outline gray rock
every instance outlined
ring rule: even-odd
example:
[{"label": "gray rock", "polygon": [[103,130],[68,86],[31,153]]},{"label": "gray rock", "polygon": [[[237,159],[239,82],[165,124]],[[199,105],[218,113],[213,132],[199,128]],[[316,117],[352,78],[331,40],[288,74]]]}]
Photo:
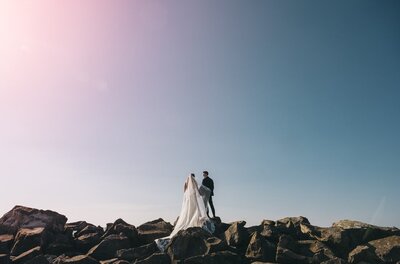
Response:
[{"label": "gray rock", "polygon": [[172,261],[176,261],[183,260],[190,257],[206,254],[208,250],[207,243],[207,239],[213,236],[207,232],[199,227],[187,228],[189,229],[179,231],[171,240],[170,245],[167,249],[169,255]]},{"label": "gray rock", "polygon": [[116,256],[117,258],[130,261],[144,259],[150,256],[158,251],[158,249],[155,243],[154,242],[140,247],[126,249],[122,249],[117,251]]},{"label": "gray rock", "polygon": [[183,264],[239,264],[246,263],[238,254],[228,251],[220,251],[222,252],[217,252],[205,255],[197,256],[192,257],[184,260]]},{"label": "gray rock", "polygon": [[41,248],[39,246],[34,248],[33,248],[17,256],[11,256],[10,258],[13,264],[16,264],[25,263],[34,258],[42,254]]},{"label": "gray rock", "polygon": [[105,260],[114,258],[118,250],[123,249],[130,248],[130,244],[129,240],[126,236],[122,235],[109,235],[100,242],[100,243],[89,250],[88,255],[98,260]]},{"label": "gray rock", "polygon": [[14,240],[14,235],[8,234],[2,234],[4,235],[0,235],[0,254],[8,254],[10,252],[12,244],[13,244]]},{"label": "gray rock", "polygon": [[21,228],[32,228],[43,227],[47,230],[55,233],[64,231],[64,226],[67,220],[65,216],[49,210],[40,210],[26,207],[22,206],[15,206],[12,210],[5,214],[0,220],[0,224],[2,232],[8,230],[10,234],[14,234]]},{"label": "gray rock", "polygon": [[375,253],[383,262],[388,263],[395,263],[400,261],[400,236],[395,235],[397,236],[392,236],[372,241],[371,240],[368,244],[371,246],[375,249]]},{"label": "gray rock", "polygon": [[173,229],[173,226],[169,223],[164,221],[163,219],[159,218],[159,219],[144,223],[137,228],[139,236],[139,239],[142,244],[148,244],[152,242],[156,239],[168,236],[170,235]]},{"label": "gray rock", "polygon": [[246,223],[245,221],[239,221],[231,224],[231,226],[225,231],[224,236],[225,240],[229,246],[231,246],[237,248],[243,248],[245,252],[247,246],[250,239],[250,236],[246,228],[244,227]]},{"label": "gray rock", "polygon": [[143,260],[138,260],[135,262],[133,263],[138,264],[170,264],[171,262],[171,261],[168,255],[164,253],[156,253]]},{"label": "gray rock", "polygon": [[250,259],[252,261],[267,261],[271,262],[275,260],[276,256],[276,248],[277,248],[275,244],[269,241],[258,232],[257,231],[252,234],[252,235],[248,246],[246,252],[246,258]]}]

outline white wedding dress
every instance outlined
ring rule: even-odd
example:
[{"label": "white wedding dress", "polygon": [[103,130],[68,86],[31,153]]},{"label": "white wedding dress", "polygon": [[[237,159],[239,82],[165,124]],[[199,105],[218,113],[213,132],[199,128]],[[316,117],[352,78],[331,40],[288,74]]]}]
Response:
[{"label": "white wedding dress", "polygon": [[190,227],[201,227],[212,234],[215,230],[215,227],[213,223],[207,215],[207,210],[206,210],[208,202],[211,192],[211,190],[203,185],[199,189],[197,182],[193,176],[189,176],[185,183],[185,187],[181,212],[172,232],[168,237],[157,239],[155,241],[159,249],[163,252],[172,237],[176,235],[180,230],[184,230]]}]

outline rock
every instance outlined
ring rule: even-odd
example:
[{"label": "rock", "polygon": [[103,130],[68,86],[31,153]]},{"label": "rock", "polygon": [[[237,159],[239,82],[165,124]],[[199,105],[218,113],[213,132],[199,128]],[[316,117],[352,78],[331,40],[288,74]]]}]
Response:
[{"label": "rock", "polygon": [[346,264],[348,263],[344,260],[340,258],[335,257],[335,258],[321,262],[321,264]]},{"label": "rock", "polygon": [[38,256],[42,253],[41,250],[40,246],[33,248],[17,256],[11,256],[10,258],[13,264],[16,264],[25,263],[34,258]]},{"label": "rock", "polygon": [[309,252],[306,256],[302,254],[304,250],[299,245],[293,238],[288,235],[282,235],[279,240],[279,242],[277,246],[276,257],[276,262],[281,263],[312,263],[312,256]]},{"label": "rock", "polygon": [[92,225],[90,224],[89,224],[85,221],[80,221],[76,222],[68,223],[65,225],[65,227],[64,231],[70,233],[74,237],[76,237],[76,234],[80,232],[82,230],[88,225]]},{"label": "rock", "polygon": [[91,224],[87,224],[84,228],[76,232],[75,237],[78,237],[89,234],[98,234],[99,236],[100,237],[104,235],[104,231],[102,227],[98,226],[95,226]]},{"label": "rock", "polygon": [[170,264],[171,262],[171,261],[168,255],[164,253],[156,253],[154,254],[153,254],[147,258],[142,260],[138,260],[135,262],[133,263],[138,264]]},{"label": "rock", "polygon": [[50,264],[50,263],[47,258],[43,255],[39,255],[31,259],[24,263],[25,264]]},{"label": "rock", "polygon": [[151,221],[141,225],[137,228],[141,244],[148,244],[152,242],[156,239],[168,236],[170,235],[173,229],[173,226],[169,223],[164,221],[163,219],[159,218],[159,219]]},{"label": "rock", "polygon": [[0,254],[0,264],[10,264],[11,262],[11,261],[8,254]]},{"label": "rock", "polygon": [[229,246],[231,246],[237,248],[242,248],[246,250],[248,242],[249,242],[249,234],[245,227],[243,226],[247,223],[244,221],[238,221],[240,222],[236,222],[232,223],[230,227],[225,231],[224,236],[225,240]]},{"label": "rock", "polygon": [[12,244],[13,244],[14,240],[14,235],[6,234],[2,234],[4,235],[0,235],[0,254],[8,254],[10,252]]},{"label": "rock", "polygon": [[275,261],[276,256],[276,248],[277,248],[275,244],[269,241],[264,237],[260,235],[261,234],[257,231],[252,234],[252,235],[248,246],[246,252],[246,258],[250,259],[252,261],[268,261],[270,262]]},{"label": "rock", "polygon": [[224,223],[223,223],[219,217],[216,217],[211,219],[211,221],[214,223],[215,227],[214,235],[219,237],[223,239],[224,233],[230,226],[230,224]]},{"label": "rock", "polygon": [[50,244],[46,247],[45,252],[46,254],[51,255],[61,255],[61,254],[70,252],[74,251],[74,247],[72,239],[72,235],[70,233],[66,234],[57,234]]},{"label": "rock", "polygon": [[65,256],[57,258],[53,263],[54,264],[100,264],[100,262],[93,258],[87,255],[76,255],[78,256],[69,257],[65,257]]},{"label": "rock", "polygon": [[208,249],[206,241],[208,238],[213,237],[208,232],[199,227],[187,228],[189,229],[179,231],[171,240],[170,245],[167,249],[168,253],[170,256],[172,261],[176,261],[183,260],[190,257],[206,254]]},{"label": "rock", "polygon": [[117,258],[115,258],[113,259],[102,261],[100,261],[100,264],[129,264],[131,263],[125,260],[121,260]]},{"label": "rock", "polygon": [[136,247],[140,245],[139,240],[138,232],[135,226],[131,225],[127,223],[121,219],[117,219],[112,225],[108,226],[108,227],[102,238],[103,239],[111,235],[123,235],[129,239],[130,247]]},{"label": "rock", "polygon": [[371,246],[367,245],[360,245],[362,246],[358,246],[349,253],[348,260],[349,263],[358,263],[364,261],[370,263],[382,263],[382,262],[376,255],[374,250]]},{"label": "rock", "polygon": [[46,231],[44,227],[37,227],[35,228],[21,228],[18,232],[15,238],[15,241],[10,253],[13,256],[17,256],[30,249],[37,247],[41,248],[41,250],[46,247],[48,242],[50,239],[50,235],[48,231]]},{"label": "rock", "polygon": [[393,227],[380,227],[373,225],[357,221],[349,220],[342,220],[334,223],[332,226],[345,230],[350,239],[351,249],[359,245],[364,244],[372,240],[376,240],[382,238],[394,235],[400,235],[400,229]]},{"label": "rock", "polygon": [[391,236],[372,241],[371,240],[368,244],[371,246],[375,249],[375,254],[385,263],[393,263],[400,262],[400,236],[394,235],[396,236]]},{"label": "rock", "polygon": [[100,243],[89,250],[88,255],[98,260],[105,260],[114,258],[118,250],[123,249],[130,248],[130,242],[128,238],[126,236],[122,235],[109,235],[100,242]]},{"label": "rock", "polygon": [[182,263],[186,264],[240,264],[245,263],[241,257],[237,254],[229,251],[221,251],[223,252],[218,252],[212,253],[208,255],[195,256],[187,259]]},{"label": "rock", "polygon": [[90,233],[88,234],[84,234],[75,239],[74,241],[76,249],[80,252],[85,253],[90,249],[101,242],[101,238],[100,234],[96,233]]},{"label": "rock", "polygon": [[301,230],[301,225],[310,225],[310,223],[307,218],[303,217],[304,216],[301,216],[297,217],[287,217],[276,221],[275,226],[279,233],[282,234],[286,234],[291,236],[299,240],[305,240],[310,238],[304,234]]},{"label": "rock", "polygon": [[124,249],[118,250],[116,254],[116,257],[120,259],[131,261],[139,259],[144,259],[155,253],[159,250],[154,242],[143,246],[134,248]]},{"label": "rock", "polygon": [[207,249],[206,254],[209,254],[217,252],[229,250],[231,251],[235,251],[236,250],[230,247],[229,247],[225,241],[220,239],[216,237],[210,237],[206,239],[206,245]]},{"label": "rock", "polygon": [[16,234],[20,228],[33,228],[42,227],[49,231],[54,232],[64,232],[64,226],[67,220],[65,216],[49,210],[41,210],[20,206],[15,206],[12,210],[5,214],[0,220],[1,231],[9,230],[8,234]]}]

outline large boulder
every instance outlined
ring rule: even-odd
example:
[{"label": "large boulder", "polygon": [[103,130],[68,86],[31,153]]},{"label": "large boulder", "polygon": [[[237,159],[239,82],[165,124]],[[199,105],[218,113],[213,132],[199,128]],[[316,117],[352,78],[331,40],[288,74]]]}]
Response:
[{"label": "large boulder", "polygon": [[213,236],[206,231],[199,227],[187,228],[189,229],[179,231],[172,239],[167,249],[168,253],[170,256],[172,261],[181,261],[187,258],[200,255],[206,254],[208,250],[207,243],[207,239]]},{"label": "large boulder", "polygon": [[113,224],[109,225],[108,226],[106,231],[103,235],[102,238],[103,239],[111,235],[122,235],[128,238],[130,246],[127,248],[132,247],[136,247],[140,245],[138,232],[135,226],[131,225],[127,223],[123,220],[121,219],[117,219]]},{"label": "large boulder", "polygon": [[368,244],[375,249],[375,253],[383,262],[388,263],[395,263],[400,262],[400,236],[389,236],[391,237],[382,238],[377,240],[371,241]]},{"label": "large boulder", "polygon": [[42,251],[46,247],[48,243],[51,238],[51,234],[43,227],[38,227],[34,228],[21,228],[18,232],[15,238],[15,241],[10,253],[13,256],[17,256],[35,247],[39,247]]},{"label": "large boulder", "polygon": [[89,250],[88,255],[98,260],[105,260],[114,258],[118,250],[130,248],[130,243],[129,239],[125,236],[121,234],[119,235],[110,235],[103,239],[100,243]]},{"label": "large boulder", "polygon": [[168,255],[164,253],[155,253],[153,254],[147,258],[142,260],[138,260],[133,263],[135,264],[170,264],[171,262],[171,261]]},{"label": "large boulder", "polygon": [[25,263],[34,258],[42,254],[42,252],[40,246],[33,248],[17,256],[11,256],[10,258],[13,264],[20,264]]},{"label": "large boulder", "polygon": [[96,245],[100,243],[101,239],[101,235],[97,233],[87,233],[89,234],[84,234],[74,239],[75,248],[80,252],[85,253],[90,249]]},{"label": "large boulder", "polygon": [[358,246],[349,253],[348,259],[348,263],[358,263],[362,262],[373,263],[383,263],[382,260],[377,257],[374,250],[371,246],[367,245],[362,245]]},{"label": "large boulder", "polygon": [[225,240],[229,246],[231,246],[237,248],[246,250],[250,237],[250,236],[246,228],[244,227],[246,223],[245,221],[239,221],[231,224],[231,226],[225,231],[224,236]]},{"label": "large boulder", "polygon": [[16,234],[20,228],[31,228],[42,227],[49,231],[54,232],[63,232],[67,219],[64,215],[59,214],[56,212],[48,210],[40,210],[26,207],[22,206],[15,206],[12,210],[5,214],[0,220],[0,231],[4,233],[5,232],[11,234]]},{"label": "large boulder", "polygon": [[252,235],[248,246],[246,252],[246,258],[247,258],[252,261],[267,261],[272,262],[275,260],[276,250],[276,245],[273,243],[269,241],[264,237],[260,235],[259,231],[255,231]]},{"label": "large boulder", "polygon": [[6,234],[2,234],[4,235],[0,235],[0,254],[7,254],[9,253],[14,240],[14,235]]},{"label": "large boulder", "polygon": [[126,249],[117,250],[116,257],[120,259],[129,261],[145,259],[158,251],[158,249],[155,243],[153,242],[139,247]]},{"label": "large boulder", "polygon": [[54,260],[53,264],[100,264],[100,262],[93,258],[87,255],[76,255],[78,256],[69,257],[65,256],[61,256]]},{"label": "large boulder", "polygon": [[10,264],[11,262],[11,261],[8,254],[0,254],[0,264]]},{"label": "large boulder", "polygon": [[364,244],[370,241],[394,235],[400,236],[400,229],[393,227],[381,227],[365,223],[359,221],[347,220],[343,220],[333,223],[332,227],[340,228],[346,232],[349,238],[350,242],[350,249],[354,248],[359,245]]},{"label": "large boulder", "polygon": [[160,218],[159,219],[144,223],[137,228],[139,236],[140,243],[143,244],[148,244],[152,242],[156,239],[168,236],[170,235],[173,229],[173,226],[169,223]]},{"label": "large boulder", "polygon": [[205,255],[195,256],[184,260],[183,264],[239,264],[246,263],[243,259],[242,257],[235,253],[228,251],[220,251],[222,252],[217,252]]}]

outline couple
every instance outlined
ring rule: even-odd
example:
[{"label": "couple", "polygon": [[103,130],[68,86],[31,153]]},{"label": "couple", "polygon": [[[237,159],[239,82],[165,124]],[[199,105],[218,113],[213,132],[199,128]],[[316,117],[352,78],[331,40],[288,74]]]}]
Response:
[{"label": "couple", "polygon": [[167,237],[156,239],[155,241],[159,249],[163,252],[172,237],[177,234],[180,230],[184,230],[190,227],[201,227],[212,234],[215,230],[215,226],[208,215],[208,204],[209,202],[214,218],[215,216],[215,211],[212,200],[214,185],[212,179],[208,177],[208,172],[204,170],[203,174],[204,178],[200,187],[199,187],[197,182],[193,173],[186,179],[184,186],[184,191],[182,207],[180,215],[171,234]]}]

